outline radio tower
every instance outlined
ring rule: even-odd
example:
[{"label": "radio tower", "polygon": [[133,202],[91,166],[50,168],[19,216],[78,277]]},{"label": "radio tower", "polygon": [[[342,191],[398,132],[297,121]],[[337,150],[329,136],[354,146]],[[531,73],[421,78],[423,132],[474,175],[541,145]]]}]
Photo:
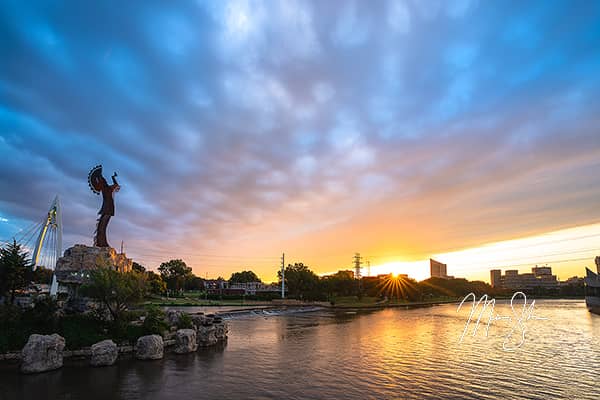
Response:
[{"label": "radio tower", "polygon": [[354,265],[355,271],[354,273],[355,277],[358,281],[358,289],[360,293],[362,287],[361,280],[361,262],[362,264],[360,253],[355,253],[354,258]]}]

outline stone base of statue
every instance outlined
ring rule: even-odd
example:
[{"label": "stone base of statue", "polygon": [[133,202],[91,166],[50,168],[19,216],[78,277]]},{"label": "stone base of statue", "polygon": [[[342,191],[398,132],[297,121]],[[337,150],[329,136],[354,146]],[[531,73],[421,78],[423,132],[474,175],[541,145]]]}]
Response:
[{"label": "stone base of statue", "polygon": [[77,244],[72,247],[65,250],[63,257],[59,258],[56,263],[55,274],[58,282],[59,292],[68,293],[70,298],[77,298],[77,288],[82,284],[86,282],[90,275],[91,271],[101,268],[110,268],[120,272],[128,272],[132,270],[133,259],[127,258],[126,254],[117,253],[115,248],[90,246]]}]

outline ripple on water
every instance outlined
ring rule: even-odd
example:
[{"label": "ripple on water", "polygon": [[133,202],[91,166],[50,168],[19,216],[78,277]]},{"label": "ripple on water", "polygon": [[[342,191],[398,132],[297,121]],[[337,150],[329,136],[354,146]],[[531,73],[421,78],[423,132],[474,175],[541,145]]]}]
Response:
[{"label": "ripple on water", "polygon": [[[502,321],[493,322],[487,338],[483,326],[475,337],[468,335],[462,344],[458,341],[467,316],[451,305],[411,310],[391,309],[353,314],[319,311],[303,314],[272,315],[261,313],[230,320],[230,338],[226,346],[183,356],[168,355],[163,361],[144,363],[126,359],[109,368],[68,368],[37,376],[26,376],[4,371],[0,377],[1,393],[9,398],[103,399],[108,398],[126,399],[239,398],[268,399],[373,399],[390,398],[413,399],[597,399],[596,383],[600,370],[600,317],[590,315],[580,301],[548,301],[536,302],[539,314],[551,318],[547,321],[536,321],[527,325],[526,339],[522,347],[513,352],[502,351],[502,342],[510,326]],[[508,313],[508,304],[498,304],[497,312]]]}]

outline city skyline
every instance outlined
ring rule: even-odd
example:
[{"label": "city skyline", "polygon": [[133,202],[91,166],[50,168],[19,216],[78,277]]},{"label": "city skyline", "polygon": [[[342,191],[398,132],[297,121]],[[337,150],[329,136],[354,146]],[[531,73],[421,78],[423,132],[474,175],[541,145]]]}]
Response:
[{"label": "city skyline", "polygon": [[6,241],[42,218],[55,195],[60,195],[64,210],[65,248],[76,243],[90,243],[99,203],[84,181],[90,168],[102,162],[107,175],[117,170],[122,187],[109,231],[114,248],[124,241],[127,254],[152,269],[171,258],[183,258],[201,277],[224,275],[250,267],[266,281],[274,281],[282,251],[290,262],[303,262],[320,274],[351,268],[353,254],[360,251],[373,273],[394,271],[422,279],[430,257],[448,264],[448,275],[489,281],[489,270],[498,267],[524,270],[547,262],[561,279],[582,274],[600,252],[600,174],[599,95],[600,91],[600,3],[571,7],[566,3],[533,2],[508,4],[475,1],[346,3],[233,1],[178,4],[148,3],[141,13],[132,5],[66,3],[47,7],[18,2],[0,13],[1,47],[8,56],[0,67],[0,240]]}]

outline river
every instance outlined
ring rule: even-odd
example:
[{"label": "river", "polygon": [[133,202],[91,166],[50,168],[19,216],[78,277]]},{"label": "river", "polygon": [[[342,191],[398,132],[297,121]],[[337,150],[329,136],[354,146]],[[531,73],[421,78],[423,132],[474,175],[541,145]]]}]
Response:
[{"label": "river", "polygon": [[[119,360],[115,366],[102,368],[67,366],[60,370],[36,375],[22,375],[13,370],[0,372],[0,399],[244,399],[405,399],[598,399],[600,388],[595,384],[600,376],[600,317],[588,313],[582,300],[537,300],[534,314],[548,320],[527,320],[524,325],[515,325],[516,321],[500,320],[492,322],[487,338],[483,325],[474,337],[469,333],[458,343],[468,315],[468,307],[458,312],[455,304],[416,309],[391,309],[363,312],[321,310],[316,312],[278,315],[246,315],[230,320],[230,336],[226,345],[183,356],[168,354],[163,360],[142,362],[129,359]],[[522,326],[527,328],[523,345],[511,351],[503,351],[503,342],[512,325],[518,327],[513,338],[520,338]],[[497,313],[510,316],[510,306],[505,302],[496,306]]]}]

